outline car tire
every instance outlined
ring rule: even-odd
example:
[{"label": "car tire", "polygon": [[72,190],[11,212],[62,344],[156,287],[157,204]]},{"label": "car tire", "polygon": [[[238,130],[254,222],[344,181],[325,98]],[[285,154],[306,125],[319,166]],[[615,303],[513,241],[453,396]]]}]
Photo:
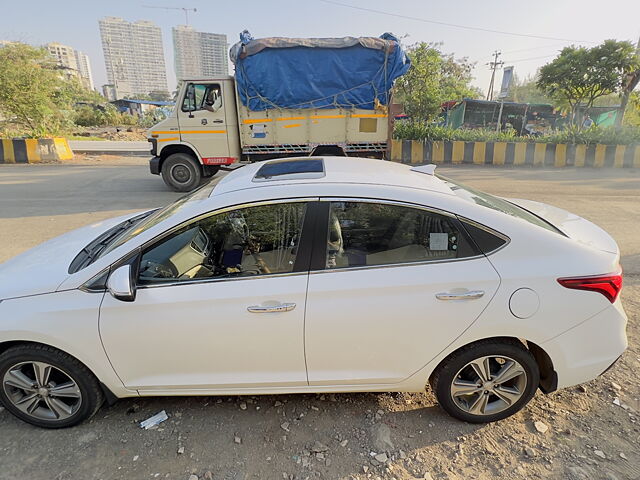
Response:
[{"label": "car tire", "polygon": [[48,346],[33,344],[10,347],[0,355],[0,401],[8,411],[23,421],[39,427],[54,429],[74,426],[92,417],[102,405],[104,398],[99,382],[86,366],[70,355]]},{"label": "car tire", "polygon": [[199,163],[192,156],[185,153],[174,153],[166,158],[162,165],[161,170],[162,178],[166,185],[176,192],[188,192],[193,190],[200,185],[202,178],[202,169]]},{"label": "car tire", "polygon": [[451,416],[470,423],[489,423],[506,418],[521,410],[533,397],[539,384],[540,378],[539,368],[533,355],[523,344],[515,340],[503,339],[480,341],[457,350],[442,362],[431,377],[431,384],[439,403]]}]

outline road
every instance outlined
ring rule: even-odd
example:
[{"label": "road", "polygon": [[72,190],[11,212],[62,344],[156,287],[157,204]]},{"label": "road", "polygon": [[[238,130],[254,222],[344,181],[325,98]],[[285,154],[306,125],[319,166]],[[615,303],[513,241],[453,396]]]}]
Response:
[{"label": "road", "polygon": [[[461,423],[446,416],[438,407],[431,393],[415,394],[298,395],[254,397],[128,399],[101,410],[89,423],[62,431],[44,431],[21,423],[4,411],[0,412],[0,479],[28,478],[36,480],[141,479],[166,478],[187,480],[191,474],[218,479],[414,479],[430,473],[434,480],[518,478],[586,480],[592,478],[615,480],[640,478],[640,291],[640,170],[574,169],[544,170],[456,167],[438,168],[439,172],[491,193],[546,202],[572,211],[604,227],[620,242],[626,286],[622,298],[629,317],[629,350],[610,372],[580,389],[572,388],[548,396],[538,395],[524,411],[500,423],[480,426]],[[0,165],[0,262],[63,232],[109,217],[163,205],[181,196],[167,190],[160,178],[149,174],[144,160],[78,165]],[[171,418],[155,431],[141,431],[135,423],[165,409]],[[387,447],[392,460],[385,466],[378,465],[369,455],[387,435],[394,447]],[[321,441],[329,450],[319,455],[310,451],[315,441]],[[538,419],[550,427],[546,434],[539,433],[532,424]],[[626,409],[612,403],[618,397]]]},{"label": "road", "polygon": [[75,140],[69,141],[69,145],[72,150],[77,153],[82,152],[92,153],[99,152],[104,152],[117,153],[119,152],[137,154],[148,154],[150,150],[150,144],[146,141],[100,141]]}]

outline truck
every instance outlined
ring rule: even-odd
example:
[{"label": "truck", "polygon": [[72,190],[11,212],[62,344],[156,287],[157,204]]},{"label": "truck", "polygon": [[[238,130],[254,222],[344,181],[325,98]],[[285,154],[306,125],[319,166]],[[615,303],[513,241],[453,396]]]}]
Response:
[{"label": "truck", "polygon": [[160,176],[171,189],[182,192],[194,190],[204,178],[213,176],[221,169],[239,162],[251,162],[284,157],[321,155],[385,157],[389,130],[389,105],[394,81],[408,70],[410,63],[397,38],[388,33],[378,37],[311,38],[288,38],[278,37],[255,39],[246,31],[240,35],[240,41],[230,49],[230,57],[235,67],[235,75],[201,79],[188,79],[181,81],[173,113],[150,129],[146,135],[151,146],[150,172]]}]

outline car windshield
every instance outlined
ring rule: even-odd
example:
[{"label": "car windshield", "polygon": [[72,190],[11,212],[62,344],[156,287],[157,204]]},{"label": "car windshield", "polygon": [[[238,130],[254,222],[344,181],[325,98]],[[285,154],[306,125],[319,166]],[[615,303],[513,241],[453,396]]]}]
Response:
[{"label": "car windshield", "polygon": [[207,184],[193,192],[180,198],[179,199],[163,208],[157,210],[143,221],[138,224],[135,228],[125,231],[106,248],[102,254],[105,254],[126,243],[137,236],[168,218],[176,214],[191,202],[201,200],[209,197],[216,184]]},{"label": "car windshield", "polygon": [[504,199],[485,193],[467,186],[443,176],[437,175],[437,177],[450,187],[454,194],[463,199],[474,203],[524,220],[532,224],[554,232],[562,234],[556,227],[540,217],[517,205]]}]

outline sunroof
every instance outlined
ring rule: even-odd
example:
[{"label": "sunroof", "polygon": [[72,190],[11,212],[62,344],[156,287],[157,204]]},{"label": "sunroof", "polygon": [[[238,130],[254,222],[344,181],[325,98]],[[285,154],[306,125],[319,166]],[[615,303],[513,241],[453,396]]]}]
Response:
[{"label": "sunroof", "polygon": [[253,180],[264,181],[275,177],[287,175],[291,175],[295,178],[316,178],[324,176],[324,163],[322,158],[307,158],[301,159],[289,159],[270,162],[263,164],[256,174]]}]

